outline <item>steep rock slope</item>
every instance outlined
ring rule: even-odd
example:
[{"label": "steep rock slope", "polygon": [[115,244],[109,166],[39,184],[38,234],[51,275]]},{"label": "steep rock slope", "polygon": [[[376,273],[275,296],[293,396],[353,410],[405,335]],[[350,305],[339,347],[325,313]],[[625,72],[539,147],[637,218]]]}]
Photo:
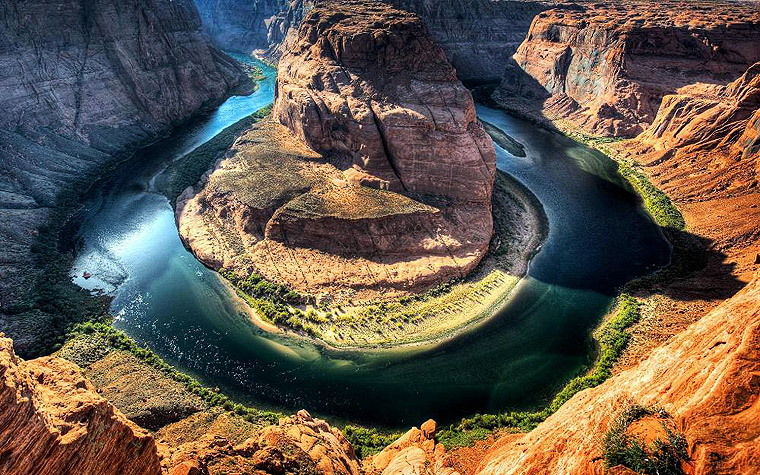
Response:
[{"label": "steep rock slope", "polygon": [[[190,0],[159,0],[97,1],[62,0],[58,1],[9,1],[0,5],[0,17],[4,26],[0,38],[0,103],[4,112],[0,118],[0,238],[0,308],[3,312],[17,301],[32,263],[29,250],[35,238],[35,228],[44,222],[61,189],[91,172],[129,149],[163,134],[195,113],[220,103],[235,88],[248,87],[250,83],[234,62],[210,44],[201,29],[197,11]],[[14,319],[0,314],[0,327],[20,337],[11,326]]]},{"label": "steep rock slope", "polygon": [[377,2],[328,2],[310,11],[279,65],[277,98],[272,116],[282,124],[267,123],[245,134],[197,191],[186,193],[178,202],[177,213],[181,237],[202,261],[215,268],[228,267],[248,274],[252,269],[272,280],[309,293],[346,290],[352,298],[386,297],[421,289],[469,272],[486,253],[492,231],[491,196],[495,171],[495,153],[490,139],[476,120],[473,100],[417,16]]},{"label": "steep rock slope", "polygon": [[653,353],[637,367],[623,372],[597,387],[581,392],[532,432],[500,446],[486,455],[478,474],[514,474],[564,473],[569,474],[605,473],[601,457],[601,437],[611,424],[614,417],[631,403],[659,406],[667,410],[677,420],[677,426],[686,435],[695,474],[752,474],[760,468],[760,429],[756,423],[760,417],[760,388],[757,383],[760,365],[760,278],[756,278],[750,285]]},{"label": "steep rock slope", "polygon": [[82,376],[75,364],[56,358],[45,358],[29,361],[20,360],[13,351],[13,342],[0,334],[0,455],[0,472],[9,475],[35,474],[42,475],[57,475],[67,473],[81,475],[157,475],[161,473],[155,442],[151,435],[128,420],[108,402],[97,394],[92,384]]},{"label": "steep rock slope", "polygon": [[656,3],[629,0],[622,2],[568,4],[539,14],[533,22],[527,36],[514,55],[514,63],[506,70],[503,82],[494,97],[503,104],[535,113],[537,108],[551,119],[570,119],[574,125],[594,134],[631,137],[643,131],[654,119],[663,96],[677,91],[680,87],[694,83],[725,84],[739,77],[747,67],[760,59],[760,12],[752,2],[692,2],[670,1]]}]

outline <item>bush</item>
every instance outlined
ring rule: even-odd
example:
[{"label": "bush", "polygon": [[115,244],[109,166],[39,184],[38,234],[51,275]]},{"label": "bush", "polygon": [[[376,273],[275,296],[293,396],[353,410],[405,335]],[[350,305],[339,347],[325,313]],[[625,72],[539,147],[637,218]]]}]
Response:
[{"label": "bush", "polygon": [[366,428],[357,426],[347,425],[343,430],[344,435],[354,448],[359,458],[364,458],[375,454],[379,452],[384,448],[389,445],[402,435],[398,433],[381,433],[373,428]]},{"label": "bush", "polygon": [[[603,442],[603,456],[607,468],[622,465],[638,473],[649,475],[683,475],[682,461],[688,460],[688,448],[686,438],[677,432],[671,423],[667,422],[668,415],[662,411],[635,405],[629,408],[618,418],[605,435]],[[656,439],[650,444],[634,436],[627,434],[628,427],[637,420],[650,415],[657,416],[667,436],[667,440]]]}]

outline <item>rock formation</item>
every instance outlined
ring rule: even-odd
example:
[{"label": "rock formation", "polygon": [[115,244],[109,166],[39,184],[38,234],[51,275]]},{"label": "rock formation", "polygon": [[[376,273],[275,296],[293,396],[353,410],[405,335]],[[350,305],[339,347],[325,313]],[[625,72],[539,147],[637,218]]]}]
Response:
[{"label": "rock formation", "polygon": [[271,123],[241,136],[228,157],[219,164],[194,197],[191,191],[178,201],[177,214],[181,236],[200,259],[211,266],[256,271],[269,278],[306,292],[345,290],[368,293],[366,297],[417,290],[466,273],[485,255],[492,231],[491,195],[495,171],[495,154],[491,140],[477,121],[472,98],[456,77],[442,50],[436,46],[418,17],[377,2],[329,2],[309,13],[279,64],[277,98],[272,115],[289,129]]},{"label": "rock formation", "polygon": [[0,118],[0,245],[2,249],[0,307],[0,327],[19,337],[17,343],[23,347],[33,330],[15,331],[20,317],[8,317],[4,312],[19,299],[33,263],[29,251],[35,237],[35,229],[44,222],[60,191],[69,184],[87,177],[89,173],[132,148],[162,135],[197,112],[215,106],[237,88],[250,86],[249,81],[234,62],[210,44],[201,29],[197,12],[190,0],[66,1],[25,1],[13,0],[0,6],[4,26],[0,42],[0,86],[4,92],[0,100],[4,112]]},{"label": "rock formation", "polygon": [[551,119],[568,119],[576,126],[595,135],[632,137],[644,130],[654,119],[663,96],[674,93],[681,87],[694,83],[725,84],[739,77],[747,67],[760,59],[760,11],[750,2],[681,2],[676,0],[656,3],[633,0],[624,2],[570,4],[540,13],[533,22],[525,40],[518,49],[494,98],[511,108],[524,109],[534,115],[537,108]]},{"label": "rock formation", "polygon": [[660,348],[637,367],[623,372],[597,387],[582,391],[533,431],[511,442],[501,445],[486,456],[481,465],[480,475],[564,473],[571,474],[604,473],[600,439],[616,415],[631,403],[660,406],[676,418],[678,427],[686,436],[695,474],[755,474],[760,466],[760,428],[757,423],[760,418],[760,387],[757,380],[760,373],[760,277],[756,279],[746,288]]},{"label": "rock formation", "polygon": [[308,412],[301,410],[297,415],[281,420],[279,424],[266,427],[256,436],[237,444],[217,436],[205,436],[193,441],[174,447],[168,466],[172,467],[170,475],[238,473],[277,474],[287,473],[294,474],[360,475],[360,464],[351,446],[339,430],[331,427],[324,421],[312,418]]},{"label": "rock formation", "polygon": [[447,454],[445,447],[435,442],[436,424],[434,420],[428,420],[419,428],[413,427],[402,436],[385,448],[379,453],[366,459],[363,467],[365,475],[403,475],[407,474],[430,475],[460,475],[457,471],[453,469],[451,460]]},{"label": "rock formation", "polygon": [[151,435],[128,420],[106,400],[97,394],[92,384],[82,376],[76,365],[61,359],[48,357],[30,361],[23,361],[15,355],[12,341],[0,333],[0,472],[9,475],[35,474],[40,475],[76,474],[81,475],[157,475],[161,473],[155,442]]}]

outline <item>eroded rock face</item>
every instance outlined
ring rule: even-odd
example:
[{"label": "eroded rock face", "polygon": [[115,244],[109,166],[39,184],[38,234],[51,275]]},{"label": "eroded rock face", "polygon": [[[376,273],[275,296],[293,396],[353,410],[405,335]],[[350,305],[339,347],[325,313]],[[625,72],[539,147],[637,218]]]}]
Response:
[{"label": "eroded rock face", "polygon": [[546,8],[541,2],[525,1],[465,0],[389,0],[398,8],[418,14],[422,19],[457,71],[458,77],[464,81],[481,82],[499,81],[503,77],[504,70],[510,59],[524,39],[534,17]]},{"label": "eroded rock face", "polygon": [[645,2],[630,0],[625,2],[573,4],[543,12],[536,17],[525,40],[518,49],[495,97],[498,101],[516,108],[539,108],[552,119],[568,119],[587,132],[600,135],[631,137],[643,131],[654,119],[663,96],[675,93],[680,87],[696,83],[725,84],[736,79],[752,64],[760,59],[760,13],[752,3],[732,2]]},{"label": "eroded rock face", "polygon": [[282,58],[278,70],[278,85],[274,116],[317,152],[346,156],[356,169],[373,177],[362,179],[368,184],[393,190],[442,195],[462,200],[489,202],[495,170],[495,153],[490,139],[478,123],[471,95],[458,80],[442,49],[436,46],[419,17],[389,7],[379,2],[327,2],[311,12],[302,23],[297,40]]},{"label": "eroded rock face", "polygon": [[757,423],[760,418],[760,388],[757,375],[760,369],[760,276],[744,289],[653,353],[637,367],[623,372],[598,387],[582,391],[532,432],[496,448],[485,457],[478,473],[488,475],[563,473],[570,474],[605,474],[601,453],[600,437],[609,427],[616,416],[631,403],[661,406],[672,415],[688,440],[694,474],[754,474],[760,467],[760,428]]},{"label": "eroded rock face", "polygon": [[750,67],[741,77],[726,86],[696,85],[682,88],[678,94],[666,96],[652,125],[624,149],[645,165],[663,164],[655,174],[669,194],[683,200],[702,200],[719,195],[725,197],[757,192],[760,157],[760,140],[757,133],[760,128],[760,62]]},{"label": "eroded rock face", "polygon": [[171,457],[171,475],[177,475],[218,473],[295,474],[350,475],[360,475],[360,464],[351,446],[339,430],[331,427],[324,421],[312,418],[308,412],[302,410],[292,417],[282,419],[279,424],[266,427],[256,436],[236,445],[221,437],[204,436],[197,440],[176,447]]},{"label": "eroded rock face", "polygon": [[429,419],[418,428],[414,427],[379,453],[365,460],[364,467],[364,473],[368,475],[405,475],[409,474],[424,475],[460,475],[452,466],[452,462],[447,454],[444,445],[435,443],[436,422]]},{"label": "eroded rock face", "polygon": [[58,358],[47,357],[24,362],[14,354],[13,342],[0,334],[0,455],[0,472],[9,475],[24,475],[32,473],[42,475],[57,475],[68,473],[82,475],[157,475],[161,474],[155,441],[151,435],[128,420],[106,400],[99,396],[90,382],[85,379],[74,364]]},{"label": "eroded rock face", "polygon": [[[0,120],[0,245],[2,259],[0,274],[0,313],[18,300],[32,261],[29,250],[35,238],[35,229],[44,222],[61,189],[134,147],[156,138],[199,111],[218,104],[234,89],[251,84],[235,63],[210,44],[202,30],[197,11],[190,0],[163,1],[159,0],[95,1],[73,0],[40,1],[12,0],[0,6],[4,26],[0,42],[0,104],[3,110]],[[18,319],[0,314],[0,327],[14,334],[21,348],[34,329],[17,330]]]}]

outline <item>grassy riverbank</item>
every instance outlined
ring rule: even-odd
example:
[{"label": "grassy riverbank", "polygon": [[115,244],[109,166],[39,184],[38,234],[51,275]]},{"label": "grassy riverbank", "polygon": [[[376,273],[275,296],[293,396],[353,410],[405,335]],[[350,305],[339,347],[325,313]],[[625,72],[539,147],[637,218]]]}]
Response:
[{"label": "grassy riverbank", "polygon": [[592,367],[566,384],[543,409],[536,411],[509,412],[500,414],[479,414],[461,420],[458,424],[452,425],[440,431],[437,439],[449,449],[460,446],[471,445],[474,440],[485,439],[493,431],[499,429],[509,429],[523,431],[530,431],[556,411],[575,394],[585,389],[597,386],[611,376],[613,366],[627,346],[631,336],[627,330],[638,321],[641,315],[639,301],[628,294],[621,294],[616,301],[615,310],[608,319],[601,324],[593,334],[598,346],[596,361]]}]

